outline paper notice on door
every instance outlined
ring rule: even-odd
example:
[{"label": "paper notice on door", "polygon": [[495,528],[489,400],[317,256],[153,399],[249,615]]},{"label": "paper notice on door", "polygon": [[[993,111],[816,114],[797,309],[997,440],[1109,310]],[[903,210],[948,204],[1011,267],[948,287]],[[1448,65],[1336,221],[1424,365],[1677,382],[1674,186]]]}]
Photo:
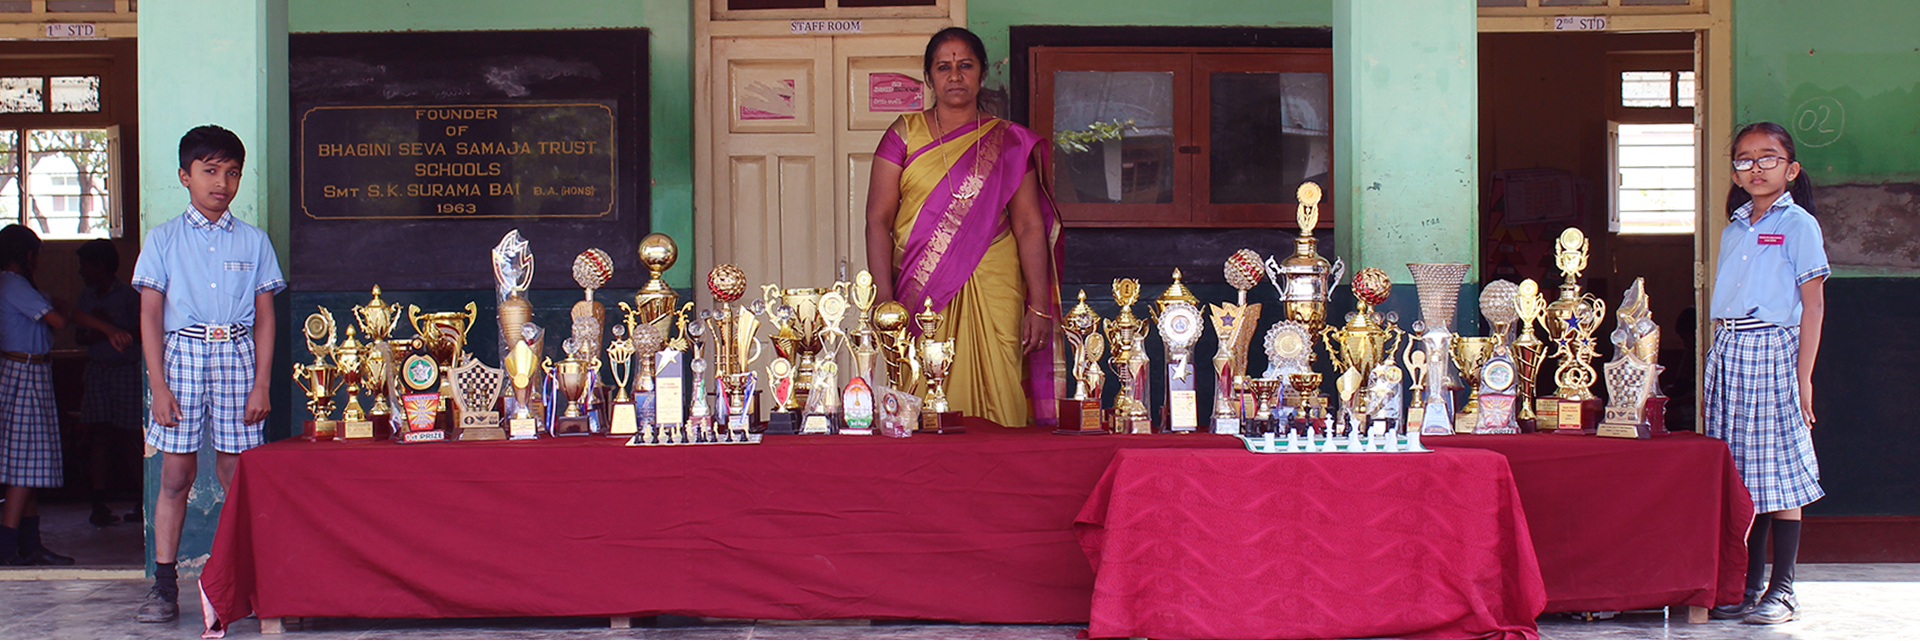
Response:
[{"label": "paper notice on door", "polygon": [[923,110],[923,98],[922,83],[913,77],[897,73],[871,73],[869,77],[869,111],[874,112],[914,112]]},{"label": "paper notice on door", "polygon": [[738,105],[740,120],[793,120],[796,116],[794,101],[796,92],[796,81],[792,79],[782,79],[771,83],[760,81],[754,81],[745,87]]}]

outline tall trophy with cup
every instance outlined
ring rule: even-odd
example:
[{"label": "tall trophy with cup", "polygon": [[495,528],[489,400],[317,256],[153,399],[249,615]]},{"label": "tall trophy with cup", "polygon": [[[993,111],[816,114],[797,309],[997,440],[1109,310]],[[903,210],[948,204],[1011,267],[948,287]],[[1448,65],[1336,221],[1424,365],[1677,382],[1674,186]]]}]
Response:
[{"label": "tall trophy with cup", "polygon": [[1136,279],[1116,279],[1113,283],[1113,293],[1120,310],[1116,317],[1105,321],[1105,334],[1112,353],[1111,362],[1120,385],[1120,392],[1116,399],[1109,424],[1116,433],[1147,434],[1152,432],[1152,424],[1147,402],[1148,373],[1146,369],[1145,338],[1149,325],[1134,315],[1131,308],[1138,301],[1139,287]]},{"label": "tall trophy with cup", "polygon": [[[526,296],[534,275],[534,257],[529,244],[516,230],[508,231],[490,253],[490,263],[496,286],[497,317],[500,334],[499,348],[503,366],[511,375],[517,368],[509,362],[518,346],[526,338],[525,327],[532,322],[532,307]],[[508,401],[510,433],[517,420],[532,420],[536,415],[544,419],[542,408],[524,407],[525,402],[539,402],[532,396],[515,394]],[[540,388],[542,381],[538,360],[524,364],[530,378],[522,387]],[[536,358],[544,352],[543,340],[528,346]]]},{"label": "tall trophy with cup", "polygon": [[1267,273],[1277,291],[1287,319],[1304,325],[1310,333],[1317,334],[1326,324],[1326,308],[1333,288],[1342,279],[1345,269],[1344,261],[1337,259],[1331,263],[1317,253],[1317,239],[1312,235],[1319,219],[1318,204],[1323,193],[1317,183],[1305,182],[1297,190],[1298,206],[1296,215],[1299,231],[1294,253],[1278,261],[1269,256],[1265,264]]},{"label": "tall trophy with cup", "polygon": [[708,279],[709,291],[720,305],[707,319],[709,332],[715,337],[716,373],[725,420],[725,434],[717,436],[730,442],[747,440],[750,433],[756,432],[757,414],[755,377],[750,366],[762,353],[762,345],[757,335],[760,322],[756,317],[764,311],[764,303],[759,300],[737,309],[734,305],[747,291],[746,273],[734,264],[721,264],[710,271]]},{"label": "tall trophy with cup", "polygon": [[1237,291],[1236,303],[1211,305],[1211,317],[1218,343],[1212,363],[1215,386],[1211,431],[1218,434],[1240,434],[1245,404],[1244,399],[1252,392],[1246,386],[1249,348],[1256,333],[1262,307],[1260,303],[1247,304],[1247,291],[1258,285],[1264,273],[1259,255],[1250,249],[1240,249],[1229,256],[1224,269],[1226,282]]},{"label": "tall trophy with cup", "polygon": [[1391,312],[1384,315],[1374,311],[1374,307],[1383,303],[1391,292],[1391,281],[1385,271],[1374,267],[1359,269],[1353,279],[1352,286],[1356,300],[1356,309],[1347,316],[1345,326],[1338,328],[1330,326],[1322,330],[1322,338],[1335,371],[1339,372],[1341,409],[1338,413],[1340,428],[1349,431],[1365,431],[1371,423],[1372,407],[1368,395],[1383,365],[1391,367],[1394,355],[1405,334],[1397,327],[1398,315]]},{"label": "tall trophy with cup", "polygon": [[1199,429],[1197,377],[1192,359],[1194,348],[1205,328],[1205,322],[1201,315],[1198,299],[1191,294],[1182,283],[1180,271],[1176,268],[1173,273],[1173,282],[1154,304],[1156,323],[1166,349],[1168,381],[1168,402],[1163,411],[1162,425],[1170,432],[1190,432]]},{"label": "tall trophy with cup", "polygon": [[1557,432],[1579,434],[1593,432],[1601,414],[1601,401],[1590,391],[1598,375],[1590,362],[1597,357],[1593,335],[1604,318],[1606,309],[1604,301],[1589,293],[1583,295],[1578,280],[1588,261],[1588,241],[1579,228],[1568,227],[1556,240],[1555,261],[1563,276],[1559,298],[1547,305],[1544,322],[1550,338],[1558,347],[1555,356],[1559,362],[1554,376],[1557,387],[1554,397],[1541,400],[1539,411],[1545,421],[1552,406],[1551,418]]},{"label": "tall trophy with cup", "polygon": [[1101,400],[1105,378],[1099,362],[1105,351],[1105,340],[1100,331],[1101,318],[1086,302],[1086,292],[1080,289],[1077,302],[1062,318],[1062,329],[1074,353],[1070,372],[1075,382],[1074,390],[1069,399],[1061,399],[1058,415],[1062,424],[1056,433],[1073,434],[1097,434],[1105,432],[1105,418]]},{"label": "tall trophy with cup", "polygon": [[920,416],[919,432],[935,434],[965,433],[961,412],[951,409],[946,393],[946,384],[954,361],[955,338],[936,339],[946,315],[933,309],[931,297],[924,299],[922,311],[914,317],[920,336],[918,351],[927,381],[927,391]]},{"label": "tall trophy with cup", "polygon": [[[1518,382],[1516,386],[1519,429],[1524,432],[1536,432],[1539,426],[1534,406],[1537,388],[1538,375],[1547,353],[1547,346],[1535,336],[1534,328],[1544,317],[1547,303],[1539,292],[1537,283],[1531,279],[1525,279],[1518,284],[1515,296],[1515,307],[1518,325],[1518,337],[1512,341],[1511,349],[1517,371]],[[1558,417],[1550,417],[1549,422],[1555,421]]]},{"label": "tall trophy with cup", "polygon": [[1463,263],[1409,263],[1408,268],[1414,279],[1420,302],[1421,318],[1414,324],[1414,333],[1423,348],[1421,361],[1424,365],[1424,377],[1420,385],[1424,393],[1414,410],[1409,411],[1409,426],[1415,422],[1413,414],[1417,411],[1421,432],[1425,435],[1446,435],[1455,433],[1453,390],[1458,389],[1451,370],[1454,334],[1452,328],[1459,290],[1470,265]]},{"label": "tall trophy with cup", "polygon": [[392,407],[388,399],[397,363],[390,341],[400,316],[398,307],[387,303],[381,298],[381,288],[377,284],[371,290],[372,298],[367,304],[354,306],[353,311],[356,322],[366,339],[365,348],[362,358],[363,379],[372,398],[371,405],[367,413],[372,426],[375,438],[386,438],[393,432]]},{"label": "tall trophy with cup", "polygon": [[296,383],[308,397],[307,405],[311,418],[303,423],[302,438],[312,441],[334,440],[338,432],[338,422],[331,418],[334,397],[338,390],[341,380],[336,366],[330,362],[337,346],[334,320],[328,309],[322,308],[307,317],[303,326],[307,347],[314,360],[312,364],[294,364],[293,372]]},{"label": "tall trophy with cup", "polygon": [[1511,434],[1519,432],[1516,408],[1518,381],[1517,361],[1513,358],[1511,329],[1519,316],[1517,305],[1518,287],[1510,281],[1497,280],[1485,286],[1480,297],[1480,311],[1490,324],[1493,348],[1478,371],[1476,393],[1479,403],[1478,421],[1471,431],[1477,434]]}]

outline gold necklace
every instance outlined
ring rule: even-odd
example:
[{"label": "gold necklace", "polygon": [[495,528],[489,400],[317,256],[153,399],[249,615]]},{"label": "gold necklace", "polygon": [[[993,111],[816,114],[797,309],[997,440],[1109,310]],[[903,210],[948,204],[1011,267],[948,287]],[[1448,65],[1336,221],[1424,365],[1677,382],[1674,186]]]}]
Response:
[{"label": "gold necklace", "polygon": [[[962,201],[970,200],[978,196],[983,182],[968,179],[952,186],[951,196]],[[951,181],[953,164],[940,141],[940,137],[936,137],[934,143],[941,152],[942,162],[948,169],[947,175],[943,180]],[[942,128],[937,107],[933,110],[936,129]],[[975,141],[970,145],[969,150],[977,150],[980,140],[977,136]],[[982,118],[973,120],[976,124],[986,119]],[[980,164],[976,157],[976,167]],[[976,106],[975,114],[979,112]]]}]

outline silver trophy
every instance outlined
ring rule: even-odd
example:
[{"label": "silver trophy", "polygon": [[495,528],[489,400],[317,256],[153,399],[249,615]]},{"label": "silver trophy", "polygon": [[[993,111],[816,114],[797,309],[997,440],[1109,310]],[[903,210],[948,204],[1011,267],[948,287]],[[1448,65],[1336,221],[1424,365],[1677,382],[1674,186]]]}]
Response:
[{"label": "silver trophy", "polygon": [[1423,409],[1421,431],[1428,435],[1445,435],[1454,433],[1452,390],[1458,388],[1451,367],[1452,323],[1457,304],[1459,289],[1469,268],[1466,263],[1409,263],[1407,267],[1414,278],[1419,298],[1422,317],[1415,329],[1427,356],[1424,386],[1425,397],[1419,401]]}]

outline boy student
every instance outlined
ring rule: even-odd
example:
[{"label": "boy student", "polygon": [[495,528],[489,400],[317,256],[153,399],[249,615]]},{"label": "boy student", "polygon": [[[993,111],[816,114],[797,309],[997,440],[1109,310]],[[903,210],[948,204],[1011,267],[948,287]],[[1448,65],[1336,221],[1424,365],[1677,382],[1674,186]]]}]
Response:
[{"label": "boy student", "polygon": [[13,224],[0,229],[0,484],[7,485],[4,508],[0,508],[0,565],[73,565],[74,559],[49,551],[42,544],[34,488],[60,487],[64,480],[59,426],[48,354],[51,343],[50,333],[72,322],[84,324],[104,333],[112,344],[124,348],[132,342],[129,334],[65,304],[48,300],[31,282],[39,259],[40,238],[26,226]]},{"label": "boy student", "polygon": [[187,212],[149,231],[131,281],[141,291],[140,330],[152,399],[146,443],[163,452],[161,490],[153,515],[156,569],[155,584],[136,614],[138,621],[156,623],[172,621],[179,615],[176,560],[189,492],[197,472],[196,454],[205,433],[211,432],[216,456],[216,471],[223,488],[231,482],[240,452],[263,443],[262,423],[269,413],[268,382],[275,329],[272,296],[286,286],[270,241],[263,231],[230,215],[229,206],[240,185],[246,149],[235,133],[209,124],[186,132],[179,144],[179,178],[191,197]]},{"label": "boy student", "polygon": [[[119,520],[105,504],[110,465],[126,471],[138,471],[138,439],[143,422],[140,351],[137,343],[123,349],[108,342],[103,334],[83,326],[76,328],[76,342],[87,346],[89,359],[85,368],[81,419],[89,444],[92,513],[88,521],[101,528]],[[76,307],[127,332],[139,332],[139,293],[118,277],[121,261],[113,241],[96,239],[85,242],[77,250],[80,275],[85,284],[76,301]],[[141,519],[138,504],[124,519],[131,524]]]}]

